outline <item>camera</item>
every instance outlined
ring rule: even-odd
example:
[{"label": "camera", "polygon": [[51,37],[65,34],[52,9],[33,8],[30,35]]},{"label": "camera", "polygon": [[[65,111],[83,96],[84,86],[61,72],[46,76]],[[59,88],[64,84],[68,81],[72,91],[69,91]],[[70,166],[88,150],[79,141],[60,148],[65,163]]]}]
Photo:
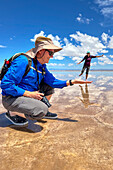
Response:
[{"label": "camera", "polygon": [[51,107],[51,104],[50,104],[48,99],[44,96],[41,100],[43,102],[49,107],[47,108]]}]

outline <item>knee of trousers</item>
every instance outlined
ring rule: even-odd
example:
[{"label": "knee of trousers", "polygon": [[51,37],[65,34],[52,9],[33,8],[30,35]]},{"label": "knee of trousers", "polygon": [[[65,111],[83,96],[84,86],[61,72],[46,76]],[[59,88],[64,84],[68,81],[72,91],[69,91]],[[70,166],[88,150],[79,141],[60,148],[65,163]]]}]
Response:
[{"label": "knee of trousers", "polygon": [[35,107],[32,112],[31,114],[25,114],[26,118],[32,120],[39,120],[43,118],[47,113],[48,111],[48,107],[44,104],[43,103],[43,107],[39,108],[40,107]]}]

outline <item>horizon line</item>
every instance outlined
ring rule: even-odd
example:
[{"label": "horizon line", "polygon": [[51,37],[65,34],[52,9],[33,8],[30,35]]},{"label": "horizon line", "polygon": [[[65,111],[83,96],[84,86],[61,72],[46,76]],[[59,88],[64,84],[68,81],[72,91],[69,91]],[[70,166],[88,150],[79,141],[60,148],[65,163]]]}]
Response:
[{"label": "horizon line", "polygon": [[[80,71],[82,70],[74,69],[49,69],[47,70],[56,71]],[[97,70],[93,69],[95,70],[91,69],[90,71],[113,71],[113,69],[95,69]]]}]

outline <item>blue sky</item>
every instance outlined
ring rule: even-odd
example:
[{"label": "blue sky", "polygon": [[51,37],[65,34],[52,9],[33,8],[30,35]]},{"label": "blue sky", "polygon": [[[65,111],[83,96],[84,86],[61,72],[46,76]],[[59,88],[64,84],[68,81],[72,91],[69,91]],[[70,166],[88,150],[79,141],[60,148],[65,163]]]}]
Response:
[{"label": "blue sky", "polygon": [[84,56],[89,49],[92,55],[100,55],[104,53],[104,57],[102,58],[92,60],[92,69],[113,69],[113,0],[69,0],[66,1],[62,0],[53,1],[51,0],[46,1],[26,0],[6,0],[2,0],[0,4],[0,63],[0,67],[3,63],[4,59],[9,57],[18,52],[25,52],[34,47],[34,41],[37,36],[42,35],[52,38],[55,44],[63,47],[63,50],[60,52],[55,54],[54,59],[51,59],[48,65],[48,69],[81,69],[82,64],[78,65],[77,64]]}]

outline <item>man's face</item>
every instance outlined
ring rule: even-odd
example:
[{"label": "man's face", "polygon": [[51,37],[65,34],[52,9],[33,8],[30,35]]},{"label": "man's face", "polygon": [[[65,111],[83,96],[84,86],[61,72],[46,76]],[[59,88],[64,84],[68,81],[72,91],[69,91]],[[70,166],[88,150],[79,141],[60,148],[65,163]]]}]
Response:
[{"label": "man's face", "polygon": [[54,52],[54,50],[52,49],[48,49],[48,51],[44,49],[42,50],[41,51],[41,56],[44,56],[41,58],[43,62],[43,64],[48,63],[49,63],[50,58],[53,58],[53,53],[51,56],[51,52],[55,53]]}]

